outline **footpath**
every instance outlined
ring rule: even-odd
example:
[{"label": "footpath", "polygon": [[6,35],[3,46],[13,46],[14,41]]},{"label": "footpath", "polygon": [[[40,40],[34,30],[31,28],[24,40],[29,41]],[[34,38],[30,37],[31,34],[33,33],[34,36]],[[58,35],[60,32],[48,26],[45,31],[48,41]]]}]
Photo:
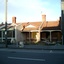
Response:
[{"label": "footpath", "polygon": [[[25,45],[21,46],[17,45],[8,45],[7,49],[8,48],[15,49],[27,49],[40,50],[64,50],[64,45]],[[6,48],[5,44],[0,44],[0,48]]]}]

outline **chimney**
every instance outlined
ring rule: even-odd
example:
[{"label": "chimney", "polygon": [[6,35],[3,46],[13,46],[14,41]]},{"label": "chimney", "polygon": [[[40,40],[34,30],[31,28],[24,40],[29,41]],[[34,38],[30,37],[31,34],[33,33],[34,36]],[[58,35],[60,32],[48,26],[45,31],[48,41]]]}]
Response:
[{"label": "chimney", "polygon": [[46,22],[46,15],[44,13],[42,16],[42,21],[45,22]]},{"label": "chimney", "polygon": [[59,17],[59,25],[61,28],[61,17]]},{"label": "chimney", "polygon": [[16,17],[12,17],[12,23],[16,23]]}]

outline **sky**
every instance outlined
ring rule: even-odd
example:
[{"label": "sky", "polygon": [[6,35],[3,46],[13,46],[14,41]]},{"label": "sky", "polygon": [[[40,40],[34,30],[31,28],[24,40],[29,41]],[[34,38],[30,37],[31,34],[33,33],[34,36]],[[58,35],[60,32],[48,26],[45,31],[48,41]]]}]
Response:
[{"label": "sky", "polygon": [[[12,17],[14,16],[18,19],[16,19],[18,24],[18,22],[28,22],[41,21],[42,19],[42,14],[46,14],[46,19],[47,21],[51,21],[52,20],[53,21],[59,19],[59,18],[61,15],[61,0],[8,0],[7,5],[8,3],[7,14],[7,22],[10,23],[12,22]],[[5,5],[4,0],[0,0],[0,23],[5,22]]]}]

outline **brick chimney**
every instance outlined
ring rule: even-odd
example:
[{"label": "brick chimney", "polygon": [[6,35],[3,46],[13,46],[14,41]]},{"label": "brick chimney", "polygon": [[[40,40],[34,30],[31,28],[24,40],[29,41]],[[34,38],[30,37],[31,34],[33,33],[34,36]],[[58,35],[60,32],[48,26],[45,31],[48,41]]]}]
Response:
[{"label": "brick chimney", "polygon": [[42,21],[45,22],[46,22],[46,15],[44,13],[42,16]]},{"label": "brick chimney", "polygon": [[12,23],[16,23],[16,17],[12,17]]},{"label": "brick chimney", "polygon": [[59,17],[59,25],[61,28],[61,17]]}]

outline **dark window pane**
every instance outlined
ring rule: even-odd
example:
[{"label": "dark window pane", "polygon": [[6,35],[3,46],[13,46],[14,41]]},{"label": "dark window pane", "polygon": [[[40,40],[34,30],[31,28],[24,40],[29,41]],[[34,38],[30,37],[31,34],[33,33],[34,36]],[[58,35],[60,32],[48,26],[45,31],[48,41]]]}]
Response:
[{"label": "dark window pane", "polygon": [[7,37],[12,37],[12,31],[7,31]]},{"label": "dark window pane", "polygon": [[15,37],[15,29],[13,32],[13,37]]},{"label": "dark window pane", "polygon": [[0,32],[0,38],[1,36],[1,30]]},{"label": "dark window pane", "polygon": [[3,37],[5,37],[5,31],[3,31]]}]

